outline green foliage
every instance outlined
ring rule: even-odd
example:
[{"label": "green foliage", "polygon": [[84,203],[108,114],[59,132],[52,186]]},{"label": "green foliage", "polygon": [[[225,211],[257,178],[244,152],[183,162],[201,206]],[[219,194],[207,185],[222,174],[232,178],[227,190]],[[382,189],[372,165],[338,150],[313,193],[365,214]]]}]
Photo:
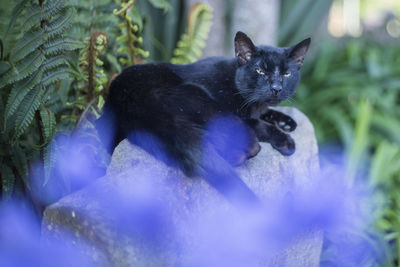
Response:
[{"label": "green foliage", "polygon": [[362,39],[349,39],[344,44],[330,43],[319,45],[319,49],[313,59],[307,61],[302,72],[302,81],[297,91],[297,102],[300,109],[307,114],[313,123],[320,145],[335,141],[344,149],[348,167],[346,175],[350,184],[359,179],[366,181],[371,187],[374,197],[372,204],[371,212],[375,221],[367,231],[373,233],[377,229],[382,233],[385,243],[371,244],[378,249],[384,250],[383,254],[388,255],[387,263],[390,267],[399,259],[400,207],[400,198],[398,192],[400,188],[400,139],[399,135],[400,127],[400,68],[400,53],[396,43],[386,39],[384,44],[373,42],[367,38]]},{"label": "green foliage", "polygon": [[[120,62],[124,65],[131,65],[135,64],[138,60],[138,55],[144,58],[148,57],[149,53],[138,47],[142,44],[143,40],[140,36],[140,29],[138,25],[132,23],[132,18],[128,10],[132,9],[135,10],[134,5],[137,0],[129,0],[127,3],[123,0],[121,2],[121,9],[119,10],[116,9],[112,12],[116,15],[121,17],[122,21],[119,25],[120,30],[123,34],[116,39],[119,44],[122,44],[118,50],[119,53],[121,54],[125,53],[129,59],[123,58],[125,57],[120,58]],[[159,0],[154,2],[160,2]],[[134,17],[137,18],[137,15]]]},{"label": "green foliage", "polygon": [[68,67],[66,53],[79,47],[76,43],[65,39],[65,33],[71,25],[75,12],[73,8],[64,6],[62,1],[18,1],[9,14],[4,14],[4,20],[9,22],[6,28],[3,24],[1,28],[1,40],[4,45],[1,55],[0,64],[3,68],[0,77],[1,97],[5,104],[1,106],[1,152],[3,168],[2,167],[3,196],[7,197],[14,191],[13,187],[18,179],[28,188],[30,187],[28,176],[30,171],[28,167],[30,161],[40,159],[41,150],[52,140],[56,130],[55,116],[52,110],[45,107],[49,98],[56,93],[57,83],[68,76]]},{"label": "green foliage", "polygon": [[182,36],[178,43],[177,47],[174,51],[174,56],[171,60],[172,63],[177,64],[182,64],[191,63],[197,60],[201,56],[201,52],[205,45],[205,41],[208,37],[209,32],[211,27],[212,13],[211,7],[205,4],[197,3],[190,9],[187,21],[187,30]]},{"label": "green foliage", "polygon": [[79,62],[79,73],[74,75],[77,83],[76,99],[68,105],[74,106],[74,110],[71,115],[61,117],[64,119],[69,119],[75,124],[81,116],[82,112],[86,111],[85,116],[90,109],[92,115],[93,113],[97,119],[104,102],[105,89],[108,79],[103,68],[104,63],[99,57],[107,47],[108,37],[105,33],[99,32],[94,32],[84,41],[85,47],[80,51]]},{"label": "green foliage", "polygon": [[311,36],[315,37],[315,31],[317,31],[319,26],[324,19],[328,17],[329,10],[332,4],[333,0],[321,0],[317,1],[309,0],[304,0],[300,1],[294,0],[282,0],[280,3],[280,18],[278,36],[278,43],[283,46],[291,45],[301,40]]},{"label": "green foliage", "polygon": [[[95,166],[101,169],[106,166],[108,159],[101,147],[93,122],[100,114],[110,82],[127,64],[143,63],[149,53],[142,48],[145,29],[149,28],[145,40],[153,40],[152,31],[164,34],[166,61],[172,53],[172,48],[181,30],[183,0],[152,0],[135,2],[134,0],[20,0],[0,6],[0,120],[0,180],[1,196],[4,200],[17,195],[26,194],[34,202],[52,202],[56,198],[46,191],[49,184],[56,184],[60,191],[58,197],[74,189],[69,174],[57,170],[56,166],[57,154],[68,153],[73,138],[81,140],[96,158]],[[210,23],[206,6],[198,5],[189,18],[188,34],[191,44],[190,56],[191,60],[200,55],[199,49],[206,36],[205,29]],[[156,51],[160,44],[147,42],[150,51]],[[62,138],[55,138],[57,133],[74,130],[71,134],[61,134]],[[151,15],[144,17],[143,12]],[[31,177],[36,177],[34,184]]]},{"label": "green foliage", "polygon": [[168,0],[171,7],[167,13],[163,10],[155,8],[149,1],[137,1],[135,6],[143,21],[143,27],[138,24],[141,29],[143,28],[142,37],[143,37],[143,45],[150,54],[147,60],[152,61],[169,61],[173,55],[173,51],[177,43],[185,29],[186,25],[186,8],[187,2],[182,0]]}]

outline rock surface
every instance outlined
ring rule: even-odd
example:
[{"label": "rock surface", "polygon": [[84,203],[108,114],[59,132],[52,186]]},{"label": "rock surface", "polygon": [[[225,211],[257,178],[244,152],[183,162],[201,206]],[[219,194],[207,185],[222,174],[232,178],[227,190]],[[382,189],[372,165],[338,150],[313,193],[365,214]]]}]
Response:
[{"label": "rock surface", "polygon": [[[220,195],[202,179],[185,177],[180,171],[166,166],[141,149],[124,140],[116,149],[106,175],[84,189],[65,197],[45,210],[42,228],[42,241],[46,244],[64,239],[68,234],[67,248],[76,249],[96,266],[300,266],[319,266],[319,259],[322,246],[322,232],[317,230],[304,231],[285,243],[281,237],[268,238],[265,246],[265,240],[260,241],[260,234],[252,229],[259,227],[260,220],[253,220],[251,214],[244,214],[234,208]],[[292,189],[310,186],[313,176],[319,171],[318,150],[312,125],[306,117],[296,109],[283,107],[277,108],[297,120],[298,127],[291,135],[296,143],[296,152],[290,157],[283,157],[267,143],[262,144],[262,149],[259,154],[237,170],[244,181],[259,197],[267,202],[284,198]],[[73,266],[85,266],[77,262]]]}]

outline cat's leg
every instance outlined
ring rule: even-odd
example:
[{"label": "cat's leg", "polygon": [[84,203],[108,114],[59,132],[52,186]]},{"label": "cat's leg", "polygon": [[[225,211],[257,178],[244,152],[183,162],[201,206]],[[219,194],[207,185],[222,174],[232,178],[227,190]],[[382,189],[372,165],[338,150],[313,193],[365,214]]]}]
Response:
[{"label": "cat's leg", "polygon": [[281,128],[277,127],[276,123],[272,123],[259,119],[248,119],[247,122],[254,130],[257,137],[260,141],[270,143],[272,147],[279,151],[283,155],[287,156],[292,155],[295,151],[295,143],[293,139],[284,131]]},{"label": "cat's leg", "polygon": [[220,155],[233,166],[240,166],[249,158],[253,157],[262,149],[258,143],[258,140],[253,129],[246,124],[243,120],[236,116],[227,114],[223,116],[217,116],[210,121],[207,126],[206,137]]},{"label": "cat's leg", "polygon": [[265,121],[272,124],[275,124],[277,127],[286,132],[291,132],[295,130],[297,126],[297,123],[289,116],[281,112],[272,109],[268,109],[267,111],[262,114],[261,114],[260,118]]}]

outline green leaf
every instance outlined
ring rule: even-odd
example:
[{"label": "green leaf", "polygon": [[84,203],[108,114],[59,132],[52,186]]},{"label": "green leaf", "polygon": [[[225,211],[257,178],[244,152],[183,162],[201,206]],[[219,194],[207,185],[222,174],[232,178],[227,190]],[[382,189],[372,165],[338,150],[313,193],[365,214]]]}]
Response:
[{"label": "green leaf", "polygon": [[33,87],[39,83],[42,77],[42,72],[41,70],[37,70],[34,74],[14,84],[9,95],[4,113],[5,119],[5,123],[9,117],[14,113],[24,98],[30,91]]},{"label": "green leaf", "polygon": [[12,16],[8,27],[6,32],[4,36],[8,36],[8,35],[10,31],[13,27],[15,23],[19,17],[19,16],[23,10],[26,4],[29,0],[20,0],[13,9],[12,14]]},{"label": "green leaf", "polygon": [[41,20],[45,19],[49,19],[53,17],[58,13],[62,11],[65,6],[66,5],[64,5],[66,1],[64,0],[54,0],[50,1],[46,1],[46,2],[43,9],[44,9],[43,16],[42,14]]},{"label": "green leaf", "polygon": [[0,78],[0,87],[2,87],[8,84],[11,84],[15,82],[23,79],[34,72],[38,70],[41,64],[45,58],[43,54],[38,50],[36,50],[30,54],[24,59],[19,62],[12,68],[3,75]]},{"label": "green leaf", "polygon": [[0,76],[4,73],[10,69],[11,65],[6,61],[0,61]]},{"label": "green leaf", "polygon": [[16,141],[25,131],[29,126],[33,120],[35,112],[39,108],[41,100],[41,85],[36,85],[26,96],[22,102],[16,114],[15,128],[15,132],[13,137]]},{"label": "green leaf", "polygon": [[74,40],[70,38],[58,38],[53,40],[49,41],[44,44],[44,51],[46,56],[59,54],[65,51],[70,51],[83,48],[85,46],[82,42]]},{"label": "green leaf", "polygon": [[152,5],[156,8],[163,9],[165,13],[166,12],[171,8],[171,6],[167,0],[148,0],[151,4]]},{"label": "green leaf", "polygon": [[54,136],[56,132],[56,120],[53,112],[46,108],[42,108],[40,111],[41,120],[44,137],[45,144],[46,144],[51,141],[51,140]]},{"label": "green leaf", "polygon": [[184,64],[193,62],[197,60],[201,55],[201,51],[204,46],[210,30],[212,22],[212,11],[211,7],[205,4],[196,3],[191,9],[189,14],[188,19],[187,31],[182,36],[178,43],[177,47],[174,51],[174,56],[171,60],[172,63],[177,64]]},{"label": "green leaf", "polygon": [[60,14],[56,19],[49,23],[45,25],[45,30],[49,39],[52,39],[57,36],[65,32],[71,25],[72,19],[75,14],[75,12],[73,8],[64,8],[60,13]]},{"label": "green leaf", "polygon": [[10,167],[3,163],[1,167],[1,175],[2,191],[2,195],[4,200],[9,199],[14,191],[15,179],[14,173],[12,171]]},{"label": "green leaf", "polygon": [[358,113],[355,127],[354,136],[353,138],[354,142],[349,153],[349,165],[346,173],[346,177],[351,185],[356,177],[357,169],[360,167],[361,159],[368,145],[368,133],[370,126],[373,109],[371,105],[368,100],[364,99],[359,101],[358,108]]},{"label": "green leaf", "polygon": [[43,12],[42,8],[37,4],[32,4],[30,8],[27,13],[26,17],[24,18],[25,20],[22,27],[25,31],[29,31],[32,27],[41,25],[40,24],[41,19],[42,21]]},{"label": "green leaf", "polygon": [[51,142],[50,144],[45,147],[44,152],[44,172],[45,176],[43,184],[43,186],[46,186],[49,181],[50,180],[52,171],[54,168],[56,160],[55,158],[56,152],[56,146],[55,142]]},{"label": "green leaf", "polygon": [[138,25],[140,32],[143,28],[143,20],[141,16],[135,6],[132,6],[131,10],[131,14],[132,20],[133,23]]},{"label": "green leaf", "polygon": [[24,38],[19,39],[14,47],[11,51],[11,55],[10,58],[13,63],[18,61],[24,58],[30,53],[36,49],[42,44],[44,43],[44,31],[40,28],[39,28],[32,31],[28,32],[22,37]]},{"label": "green leaf", "polygon": [[46,87],[62,79],[68,78],[69,76],[69,68],[62,66],[49,71],[43,75],[42,84]]},{"label": "green leaf", "polygon": [[55,56],[51,56],[46,59],[43,63],[42,68],[44,72],[48,72],[48,71],[60,66],[60,65],[64,65],[68,63],[67,62],[64,55],[59,55]]},{"label": "green leaf", "polygon": [[18,146],[14,146],[11,151],[11,156],[13,163],[22,179],[27,187],[27,188],[31,188],[28,180],[28,161],[25,155],[25,152]]}]

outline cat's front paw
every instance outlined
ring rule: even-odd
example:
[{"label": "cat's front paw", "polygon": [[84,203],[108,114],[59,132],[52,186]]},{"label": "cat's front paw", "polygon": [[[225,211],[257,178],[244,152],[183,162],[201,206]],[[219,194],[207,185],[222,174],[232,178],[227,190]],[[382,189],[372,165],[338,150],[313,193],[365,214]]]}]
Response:
[{"label": "cat's front paw", "polygon": [[280,112],[275,110],[269,109],[268,111],[261,116],[261,119],[273,124],[277,127],[283,131],[287,132],[291,132],[295,130],[297,126],[297,124],[291,117]]},{"label": "cat's front paw", "polygon": [[283,155],[285,156],[289,156],[293,154],[295,151],[295,143],[293,139],[289,136],[286,136],[287,138],[278,141],[272,142],[271,143],[272,147],[276,149],[278,151]]}]

